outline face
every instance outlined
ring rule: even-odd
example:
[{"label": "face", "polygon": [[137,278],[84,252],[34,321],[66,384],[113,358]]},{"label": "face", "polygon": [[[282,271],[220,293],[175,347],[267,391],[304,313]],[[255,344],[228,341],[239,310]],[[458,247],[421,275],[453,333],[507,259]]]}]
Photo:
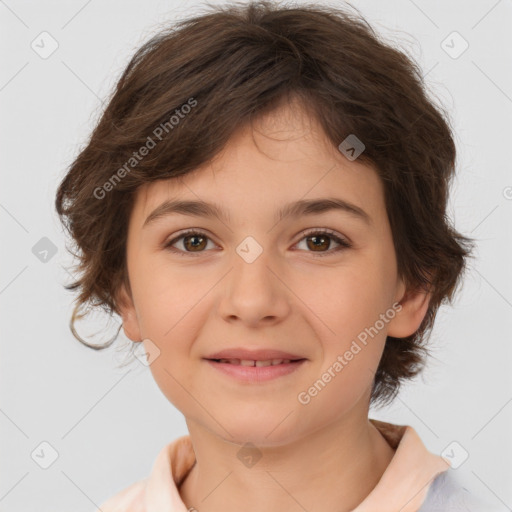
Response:
[{"label": "face", "polygon": [[[272,445],[289,442],[354,415],[366,419],[372,382],[388,335],[402,337],[413,333],[419,326],[429,304],[423,296],[405,295],[405,287],[398,277],[392,236],[385,208],[383,187],[374,169],[348,159],[328,142],[319,126],[297,106],[282,108],[237,133],[215,160],[182,178],[155,182],[139,189],[129,223],[127,264],[132,296],[123,291],[126,302],[121,312],[125,334],[134,341],[144,340],[144,349],[150,354],[157,354],[149,367],[163,394],[191,421],[228,440]],[[306,359],[291,373],[262,382],[246,382],[225,374],[205,358],[221,350],[234,348],[282,350]],[[200,208],[149,217],[163,202],[177,200],[203,202],[218,206],[223,216],[204,215]],[[315,207],[279,217],[279,211],[298,201],[320,201],[328,198],[354,209]]]}]

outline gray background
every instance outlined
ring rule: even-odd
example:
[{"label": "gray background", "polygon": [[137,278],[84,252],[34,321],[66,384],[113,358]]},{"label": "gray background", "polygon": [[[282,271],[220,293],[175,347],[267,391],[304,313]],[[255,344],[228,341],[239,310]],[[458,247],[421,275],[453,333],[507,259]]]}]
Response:
[{"label": "gray background", "polygon": [[[124,356],[113,348],[100,352],[85,347],[74,339],[68,328],[73,296],[63,289],[72,260],[64,246],[65,238],[53,208],[55,187],[88,135],[101,111],[102,103],[134,51],[164,23],[194,13],[199,2],[74,0],[65,2],[0,0],[1,64],[0,68],[1,152],[0,220],[2,229],[0,291],[1,337],[1,448],[0,511],[89,511],[119,490],[148,475],[156,455],[165,444],[187,432],[183,416],[163,396],[147,368],[137,361],[117,369]],[[511,372],[512,286],[511,265],[512,176],[510,162],[512,103],[511,38],[512,3],[506,0],[464,1],[353,1],[381,35],[394,42],[420,62],[432,94],[450,110],[456,135],[459,174],[452,191],[449,210],[458,230],[478,240],[477,252],[454,306],[441,308],[431,341],[436,353],[422,377],[405,387],[392,406],[370,413],[370,417],[413,426],[432,453],[440,453],[455,440],[470,456],[456,471],[469,489],[490,501],[512,506],[512,382]],[[469,48],[455,59],[444,50],[441,42],[455,30],[469,43]],[[30,47],[44,30],[60,45],[52,55],[44,59]],[[98,331],[106,320],[99,313],[86,325],[78,324],[81,333]],[[41,262],[39,244],[54,245],[57,252]],[[50,462],[52,448],[39,445],[47,441],[59,456],[46,470],[39,465]],[[456,40],[452,52],[462,47]]]}]

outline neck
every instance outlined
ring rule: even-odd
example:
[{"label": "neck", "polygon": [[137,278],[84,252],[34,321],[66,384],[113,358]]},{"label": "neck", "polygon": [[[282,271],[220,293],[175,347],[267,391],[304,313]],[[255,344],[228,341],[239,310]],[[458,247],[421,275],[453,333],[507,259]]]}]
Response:
[{"label": "neck", "polygon": [[245,448],[247,455],[262,456],[257,460],[248,458],[248,464],[241,463],[239,452],[244,443],[235,444],[216,435],[193,422],[187,422],[196,458],[196,463],[180,486],[180,494],[187,508],[193,508],[200,512],[238,512],[242,509],[247,512],[279,512],[283,510],[302,512],[306,510],[322,510],[326,512],[349,512],[362,502],[379,481],[394,455],[394,451],[367,418],[336,423],[290,443],[276,446],[259,446],[252,450]]}]

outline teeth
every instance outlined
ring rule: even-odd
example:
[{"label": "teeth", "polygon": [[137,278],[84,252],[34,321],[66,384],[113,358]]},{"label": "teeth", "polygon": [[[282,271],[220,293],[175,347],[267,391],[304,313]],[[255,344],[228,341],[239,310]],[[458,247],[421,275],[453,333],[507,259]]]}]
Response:
[{"label": "teeth", "polygon": [[288,359],[277,359],[261,361],[250,360],[230,359],[220,359],[219,362],[222,363],[226,363],[245,366],[258,366],[258,367],[290,363],[292,361]]},{"label": "teeth", "polygon": [[274,361],[278,361],[276,360],[269,360],[265,361],[255,361],[255,366],[260,367],[274,365]]}]

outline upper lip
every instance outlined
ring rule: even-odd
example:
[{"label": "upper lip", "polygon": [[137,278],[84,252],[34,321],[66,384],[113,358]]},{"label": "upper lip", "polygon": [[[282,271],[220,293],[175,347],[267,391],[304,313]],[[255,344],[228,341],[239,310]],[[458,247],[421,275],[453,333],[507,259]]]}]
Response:
[{"label": "upper lip", "polygon": [[252,360],[259,361],[279,359],[289,359],[291,360],[306,359],[298,355],[278,350],[270,349],[250,350],[243,348],[235,348],[231,349],[226,349],[212,354],[205,359],[229,359]]}]

